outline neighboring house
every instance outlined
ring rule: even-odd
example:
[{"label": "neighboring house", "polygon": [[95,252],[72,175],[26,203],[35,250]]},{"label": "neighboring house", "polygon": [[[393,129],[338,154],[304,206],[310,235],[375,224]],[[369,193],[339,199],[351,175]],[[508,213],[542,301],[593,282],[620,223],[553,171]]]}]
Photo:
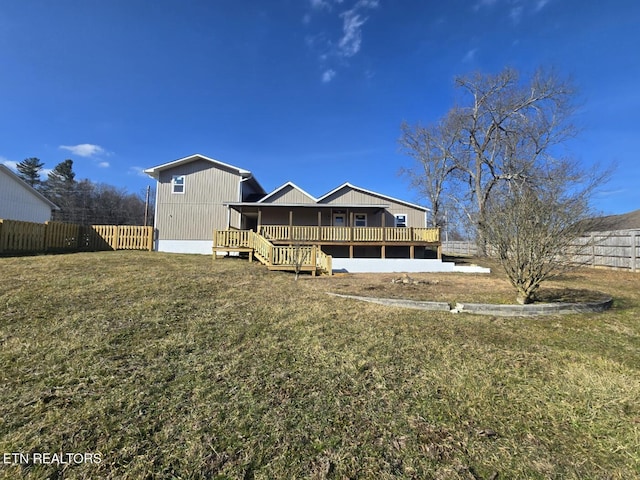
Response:
[{"label": "neighboring house", "polygon": [[6,166],[0,164],[0,219],[25,221],[30,222],[43,223],[51,220],[52,210],[58,210],[59,208],[40,193],[24,181],[16,174]]},{"label": "neighboring house", "polygon": [[267,194],[249,171],[197,154],[145,170],[150,175],[158,180],[155,218],[159,251],[194,253],[212,253],[213,231],[230,229],[253,230],[275,245],[300,244],[315,245],[325,253],[336,257],[421,258],[439,255],[439,238],[437,229],[426,228],[428,208],[345,183],[317,199],[290,181]]}]

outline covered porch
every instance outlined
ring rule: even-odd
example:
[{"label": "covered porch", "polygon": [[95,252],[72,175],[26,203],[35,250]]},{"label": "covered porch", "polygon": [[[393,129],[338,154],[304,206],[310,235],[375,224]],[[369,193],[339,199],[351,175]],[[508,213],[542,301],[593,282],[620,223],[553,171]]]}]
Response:
[{"label": "covered porch", "polygon": [[321,248],[335,257],[353,258],[357,257],[376,258],[429,258],[428,252],[432,251],[435,258],[441,259],[440,229],[407,226],[407,215],[389,213],[387,209],[388,205],[324,205],[276,204],[237,203],[229,204],[229,208],[239,212],[241,217],[240,229],[253,230],[275,245],[314,245]]}]

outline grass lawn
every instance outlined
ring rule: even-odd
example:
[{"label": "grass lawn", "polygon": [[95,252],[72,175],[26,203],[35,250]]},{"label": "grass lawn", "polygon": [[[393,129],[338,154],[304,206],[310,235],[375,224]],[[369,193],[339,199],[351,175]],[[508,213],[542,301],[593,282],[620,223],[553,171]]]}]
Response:
[{"label": "grass lawn", "polygon": [[[0,478],[60,479],[341,478],[492,479],[627,479],[640,477],[640,274],[599,270],[581,270],[548,285],[545,295],[578,290],[598,291],[614,296],[614,308],[606,313],[523,319],[512,319],[399,309],[328,296],[325,291],[446,301],[509,301],[513,295],[499,275],[412,275],[425,281],[418,285],[390,284],[394,275],[346,275],[318,278],[268,271],[262,266],[232,259],[212,263],[210,257],[138,252],[101,252],[0,259]],[[55,464],[32,461],[38,453],[86,453],[100,453],[100,462]],[[29,456],[29,462],[14,461],[11,452]]]}]

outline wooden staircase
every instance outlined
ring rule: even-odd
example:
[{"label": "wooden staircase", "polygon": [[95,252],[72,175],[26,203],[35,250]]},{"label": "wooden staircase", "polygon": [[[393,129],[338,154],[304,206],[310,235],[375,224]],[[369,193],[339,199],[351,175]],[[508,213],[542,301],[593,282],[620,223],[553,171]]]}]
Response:
[{"label": "wooden staircase", "polygon": [[315,245],[298,244],[285,246],[277,246],[261,235],[251,230],[214,230],[213,235],[213,259],[215,260],[218,252],[245,252],[249,254],[249,261],[255,258],[270,270],[281,270],[298,272],[310,272],[314,277],[317,273],[332,274],[332,257],[324,253],[319,246]]}]

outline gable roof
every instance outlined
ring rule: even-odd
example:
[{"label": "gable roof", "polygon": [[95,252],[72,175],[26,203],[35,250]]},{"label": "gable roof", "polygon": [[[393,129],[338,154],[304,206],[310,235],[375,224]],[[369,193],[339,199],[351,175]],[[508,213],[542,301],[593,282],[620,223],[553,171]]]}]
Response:
[{"label": "gable roof", "polygon": [[163,164],[144,170],[144,172],[153,178],[158,179],[160,171],[164,170],[185,164],[198,160],[204,160],[210,162],[216,166],[232,171],[243,177],[251,177],[252,175],[250,171],[228,164],[219,161],[198,153]]},{"label": "gable roof", "polygon": [[255,203],[265,203],[265,201],[273,197],[279,193],[287,188],[292,188],[302,193],[302,194],[310,199],[312,203],[317,203],[317,199],[290,181],[288,181],[268,194]]},{"label": "gable roof", "polygon": [[317,199],[317,203],[321,203],[329,197],[339,191],[346,188],[362,192],[363,193],[385,199],[393,202],[398,203],[417,209],[424,211],[430,211],[430,209],[425,207],[402,200],[356,186],[348,182],[346,182],[339,186]]},{"label": "gable roof", "polygon": [[15,173],[9,168],[4,165],[0,164],[0,171],[4,172],[10,178],[11,178],[31,194],[48,205],[52,210],[60,210],[60,208],[22,179]]}]

